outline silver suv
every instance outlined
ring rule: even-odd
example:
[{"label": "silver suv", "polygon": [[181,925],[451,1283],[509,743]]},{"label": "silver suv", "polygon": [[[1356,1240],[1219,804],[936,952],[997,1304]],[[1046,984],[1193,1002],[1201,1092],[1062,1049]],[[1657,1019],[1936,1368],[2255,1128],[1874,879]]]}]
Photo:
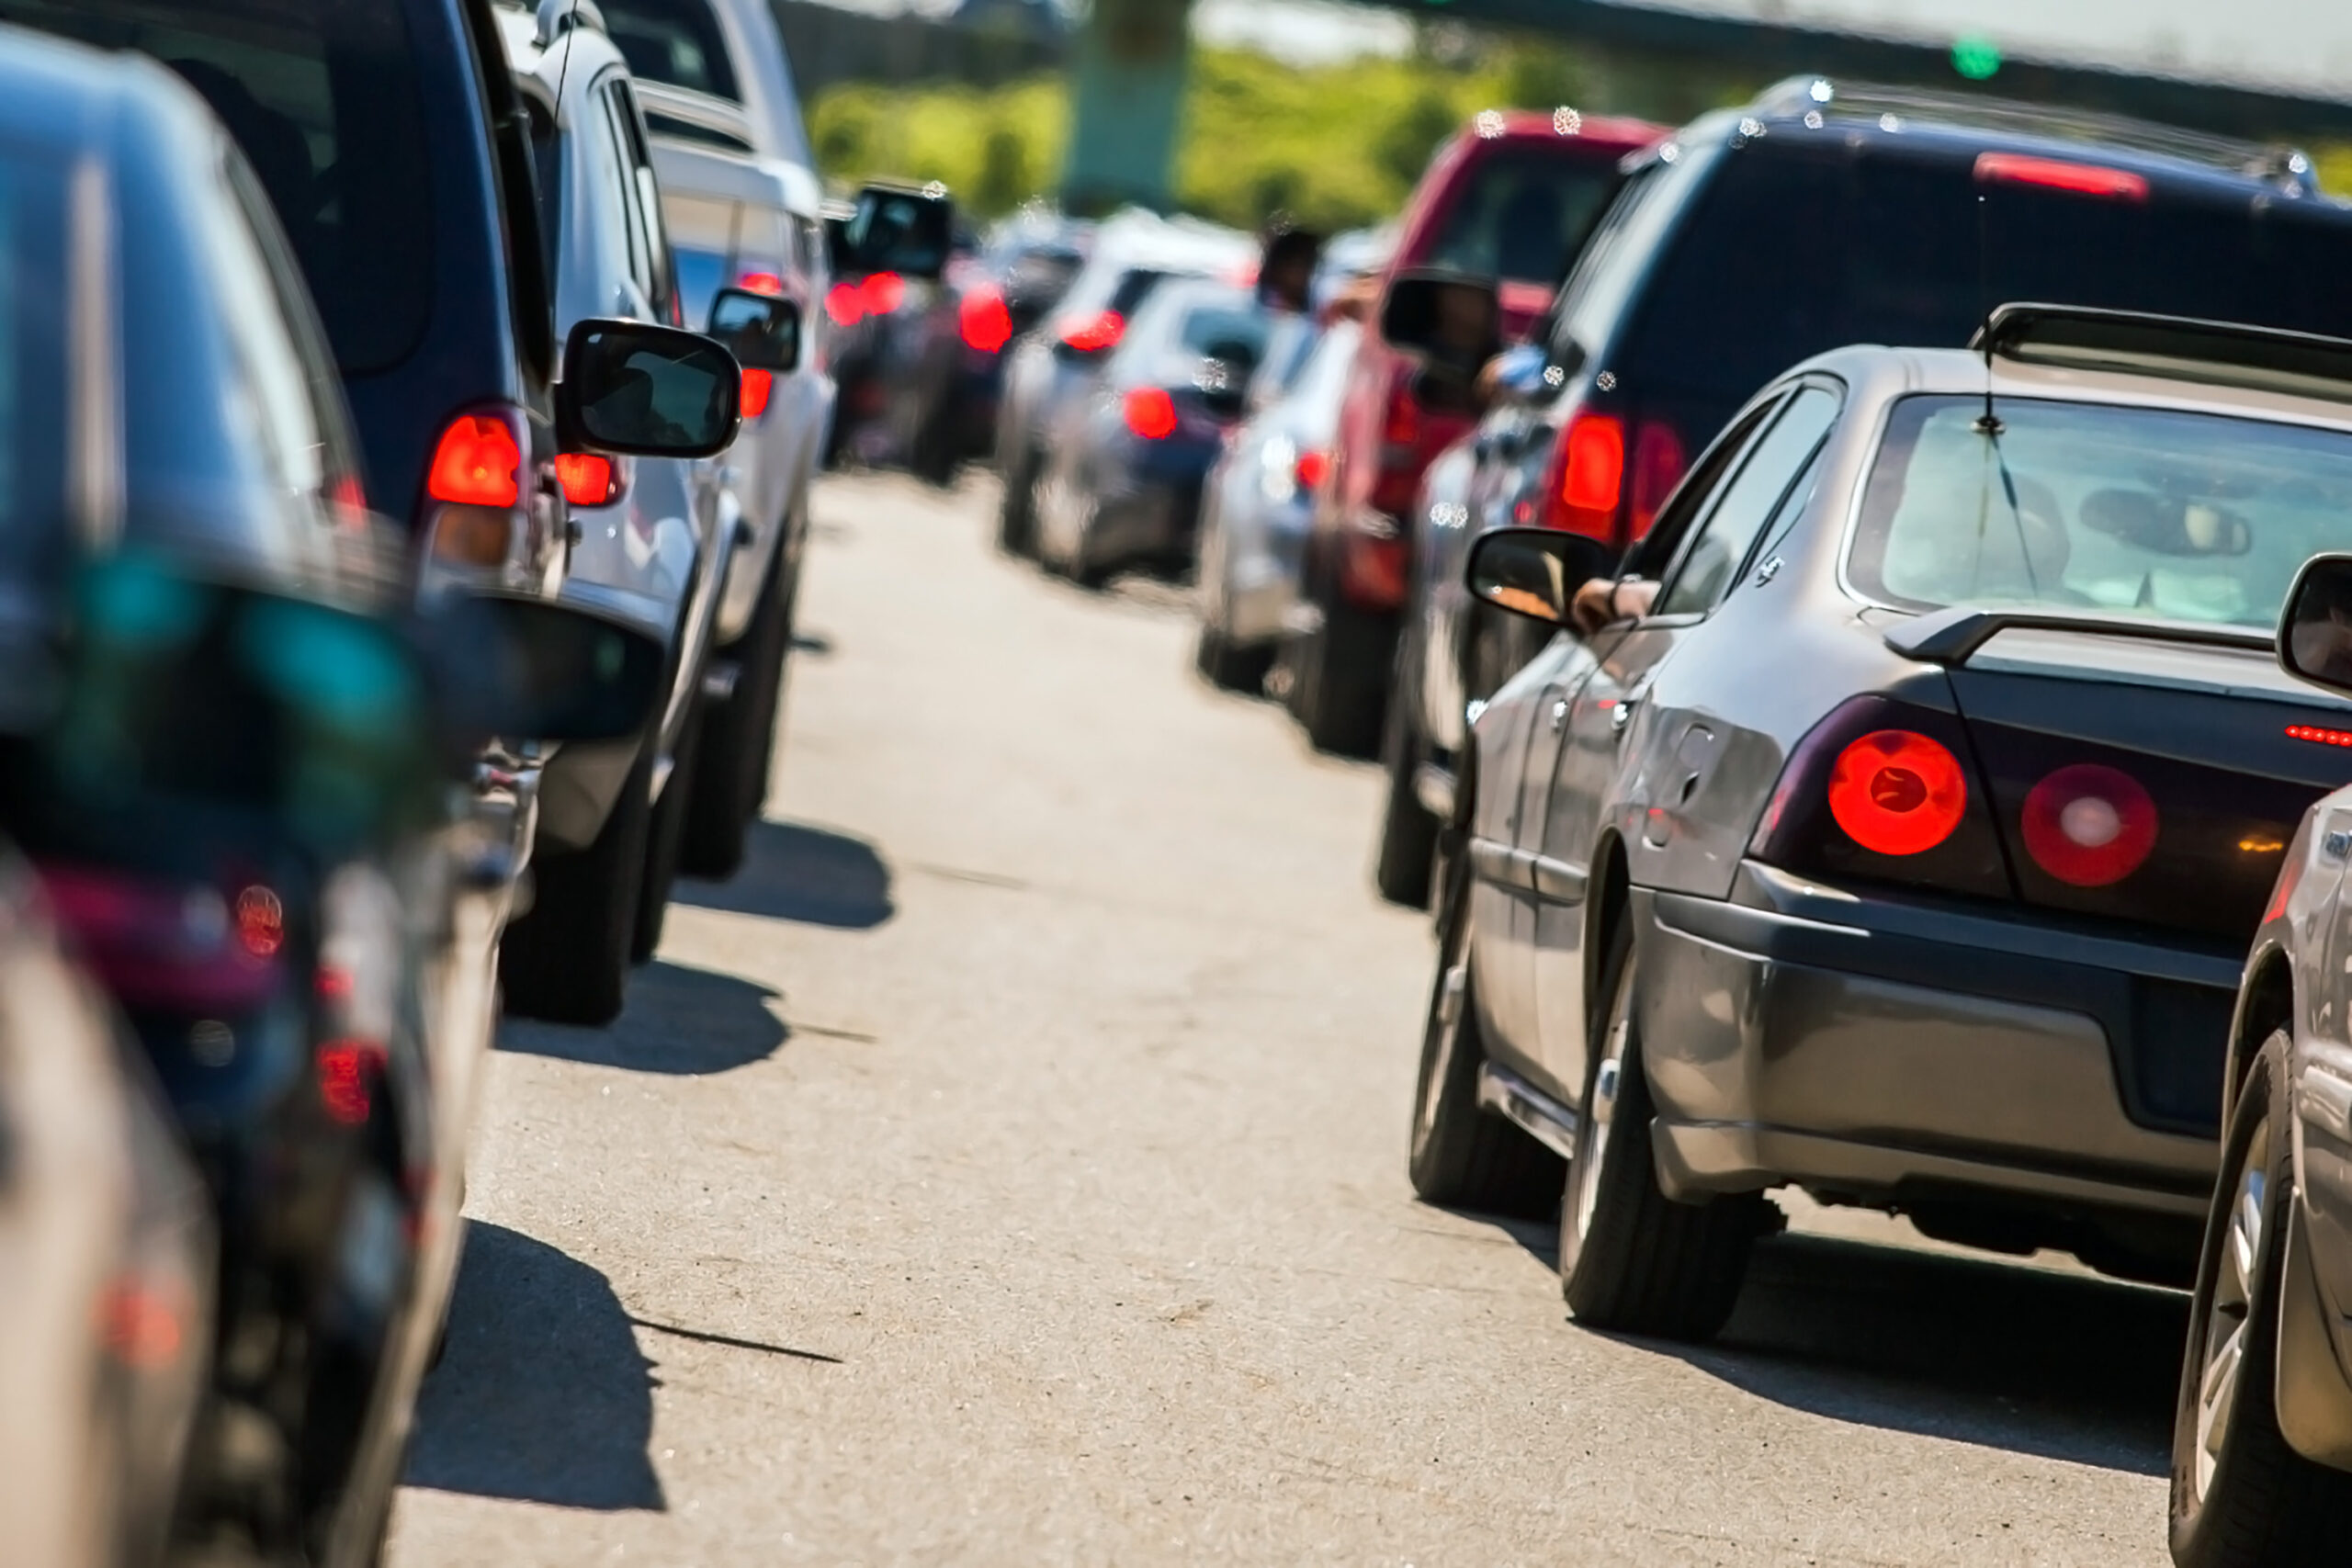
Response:
[{"label": "silver suv", "polygon": [[[599,0],[607,32],[629,62],[648,129],[686,320],[699,323],[719,288],[739,287],[790,298],[814,333],[829,277],[818,184],[783,43],[764,0]],[[833,412],[834,383],[820,345],[793,372],[746,378],[743,432],[729,457],[725,502],[740,543],[719,600],[699,762],[684,828],[683,867],[691,874],[722,876],[736,869],[764,795],[806,528],[808,494]]]}]

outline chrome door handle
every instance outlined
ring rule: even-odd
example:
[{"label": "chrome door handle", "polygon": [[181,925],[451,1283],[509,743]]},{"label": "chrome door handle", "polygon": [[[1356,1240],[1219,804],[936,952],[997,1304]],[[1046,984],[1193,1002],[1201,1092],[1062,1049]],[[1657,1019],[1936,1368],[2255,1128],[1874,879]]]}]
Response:
[{"label": "chrome door handle", "polygon": [[1551,707],[1549,726],[1552,733],[1558,734],[1565,727],[1570,707],[1568,700],[1563,697],[1555,701]]},{"label": "chrome door handle", "polygon": [[1621,735],[1630,723],[1634,709],[1641,700],[1641,694],[1637,692],[1620,698],[1611,709],[1611,725],[1612,735]]}]

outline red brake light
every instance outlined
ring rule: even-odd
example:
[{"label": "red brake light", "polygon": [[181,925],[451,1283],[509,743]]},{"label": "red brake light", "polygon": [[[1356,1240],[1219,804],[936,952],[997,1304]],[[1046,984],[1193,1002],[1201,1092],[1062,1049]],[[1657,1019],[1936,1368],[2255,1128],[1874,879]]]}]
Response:
[{"label": "red brake light", "polygon": [[1143,387],[1129,389],[1123,401],[1123,417],[1127,428],[1137,436],[1150,440],[1165,439],[1178,429],[1178,417],[1170,394],[1161,388]]},{"label": "red brake light", "polygon": [[128,1272],[107,1285],[97,1303],[101,1331],[107,1351],[121,1364],[146,1371],[168,1367],[177,1360],[185,1340],[185,1316],[179,1292],[167,1281],[152,1285]]},{"label": "red brake light", "polygon": [[555,468],[568,502],[575,506],[591,507],[606,505],[616,497],[614,465],[607,457],[588,454],[561,454],[555,458]]},{"label": "red brake light", "polygon": [[880,272],[869,276],[865,281],[862,290],[864,303],[868,314],[884,315],[895,311],[903,300],[905,290],[904,281],[897,273]]},{"label": "red brake light", "polygon": [[1299,491],[1312,492],[1319,489],[1330,471],[1330,457],[1327,452],[1310,449],[1298,453],[1295,467],[1295,482]]},{"label": "red brake light", "polygon": [[1062,334],[1062,341],[1068,347],[1081,353],[1098,353],[1114,347],[1124,336],[1126,321],[1118,311],[1106,310],[1066,328]]},{"label": "red brake light", "polygon": [[759,418],[768,405],[773,390],[773,374],[765,369],[747,368],[742,371],[740,401],[741,415],[746,419]]},{"label": "red brake light", "polygon": [[1997,182],[2035,186],[2079,195],[2145,202],[2149,193],[2148,180],[2138,174],[2097,165],[2014,153],[1989,152],[1980,154],[1974,164],[1974,176],[1979,183]]},{"label": "red brake light", "polygon": [[1643,537],[1688,467],[1687,452],[1679,433],[1670,425],[1656,420],[1644,420],[1636,426],[1631,463],[1632,534],[1634,538]]},{"label": "red brake light", "polygon": [[1625,430],[1623,421],[1615,415],[1586,412],[1576,414],[1559,442],[1552,462],[1552,479],[1544,520],[1547,525],[1608,542],[1613,540],[1625,475]]},{"label": "red brake light", "polygon": [[281,901],[271,889],[255,884],[243,889],[237,897],[234,908],[235,925],[240,943],[256,958],[267,958],[277,954],[284,942],[284,912]]},{"label": "red brake light", "polygon": [[2060,768],[2033,786],[2023,803],[2020,826],[2025,847],[2035,863],[2059,880],[2078,887],[2105,886],[2122,880],[2144,863],[2157,840],[2158,812],[2147,790],[2129,775],[2111,767],[2086,762]]},{"label": "red brake light", "polygon": [[1863,848],[1894,857],[1925,852],[1948,840],[1966,815],[1967,788],[1962,766],[1950,750],[1926,736],[1909,730],[1883,729],[1868,733],[1846,746],[1832,767],[1826,791],[1829,807],[1838,826]]},{"label": "red brake light", "polygon": [[966,293],[959,302],[958,311],[960,334],[967,346],[980,353],[995,353],[1001,350],[1013,333],[1010,313],[1000,288],[985,283]]},{"label": "red brake light", "polygon": [[2289,738],[2297,739],[2342,747],[2352,747],[2352,732],[2303,725],[2286,727],[2284,733]]},{"label": "red brake light", "polygon": [[516,505],[520,491],[521,452],[516,437],[504,420],[493,415],[467,413],[453,420],[441,437],[428,470],[427,491],[432,498],[445,502],[504,509]]},{"label": "red brake light", "polygon": [[783,280],[778,274],[767,271],[750,271],[742,274],[738,280],[737,287],[749,291],[770,296],[780,296],[784,291]]},{"label": "red brake light", "polygon": [[379,1075],[386,1060],[382,1046],[365,1040],[343,1039],[321,1043],[315,1054],[321,1098],[330,1116],[339,1123],[355,1126],[365,1122],[370,1114],[371,1079]]},{"label": "red brake light", "polygon": [[843,281],[833,284],[826,296],[825,308],[828,315],[836,325],[845,327],[854,325],[865,318],[865,305],[862,291],[856,284]]}]

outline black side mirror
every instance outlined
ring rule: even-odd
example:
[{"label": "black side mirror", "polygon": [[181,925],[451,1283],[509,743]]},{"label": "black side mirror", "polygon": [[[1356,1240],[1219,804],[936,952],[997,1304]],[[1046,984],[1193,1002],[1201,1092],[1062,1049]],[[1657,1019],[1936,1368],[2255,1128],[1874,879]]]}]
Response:
[{"label": "black side mirror", "polygon": [[1596,542],[1581,536],[1544,528],[1505,528],[1487,533],[1474,541],[1465,564],[1466,586],[1476,599],[1504,610],[1553,626],[1570,626],[1572,603],[1578,589],[1606,570],[1605,555]]},{"label": "black side mirror", "polygon": [[556,389],[557,431],[563,449],[616,455],[698,457],[715,455],[732,444],[740,423],[741,367],[722,345],[701,334],[631,321],[588,318],[575,324],[567,340],[562,378]]},{"label": "black side mirror", "polygon": [[658,638],[578,607],[532,597],[497,592],[457,592],[434,603],[419,627],[447,727],[469,740],[494,735],[518,739],[587,741],[616,739],[641,732],[665,688],[665,657]]},{"label": "black side mirror", "polygon": [[2286,598],[2277,636],[2278,660],[2285,671],[2338,694],[2352,695],[2352,555],[2333,554],[2314,557],[2303,563]]},{"label": "black side mirror", "polygon": [[919,188],[871,184],[860,191],[853,212],[841,222],[833,257],[836,271],[870,273],[889,272],[912,279],[937,280],[944,273],[954,246],[954,206],[944,187],[935,184]]},{"label": "black side mirror", "polygon": [[743,369],[785,374],[797,369],[799,362],[803,319],[799,306],[790,299],[736,288],[722,288],[714,298],[708,318],[707,334],[727,349]]},{"label": "black side mirror", "polygon": [[1430,269],[1400,273],[1390,281],[1380,306],[1380,332],[1388,344],[1398,350],[1475,370],[1501,349],[1499,289],[1495,280],[1455,272]]}]

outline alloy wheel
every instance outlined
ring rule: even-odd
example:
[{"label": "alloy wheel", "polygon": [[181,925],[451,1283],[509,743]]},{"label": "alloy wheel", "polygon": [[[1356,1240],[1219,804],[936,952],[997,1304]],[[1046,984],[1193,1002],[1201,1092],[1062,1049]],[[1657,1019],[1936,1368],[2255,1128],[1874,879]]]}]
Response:
[{"label": "alloy wheel", "polygon": [[2263,1264],[2270,1129],[2267,1118],[2248,1140],[2242,1169],[2235,1173],[2233,1201],[2205,1333],[2198,1396],[2193,1474],[2196,1500],[2202,1505],[2211,1486],[2232,1424],[2251,1325],[2251,1303]]},{"label": "alloy wheel", "polygon": [[1589,1235],[1599,1200],[1600,1168],[1606,1158],[1631,1031],[1634,987],[1629,962],[1616,987],[1600,1059],[1596,1066],[1591,1092],[1579,1118],[1569,1174],[1571,1190],[1568,1213],[1573,1224],[1572,1235],[1579,1240]]}]

